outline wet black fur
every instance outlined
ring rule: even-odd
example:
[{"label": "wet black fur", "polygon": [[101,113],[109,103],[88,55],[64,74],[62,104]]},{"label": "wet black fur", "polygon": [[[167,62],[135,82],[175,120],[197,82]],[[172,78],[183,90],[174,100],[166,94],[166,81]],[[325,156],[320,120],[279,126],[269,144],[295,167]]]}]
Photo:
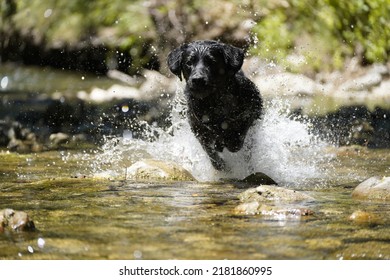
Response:
[{"label": "wet black fur", "polygon": [[197,138],[209,156],[212,164],[218,170],[227,170],[226,165],[218,154],[225,148],[232,152],[237,152],[242,148],[247,132],[256,119],[260,118],[262,109],[262,100],[259,92],[254,83],[245,76],[241,69],[244,57],[244,51],[233,46],[213,41],[197,41],[181,46],[173,50],[168,56],[168,65],[170,70],[182,80],[182,74],[186,81],[185,94],[188,104],[188,117],[190,125]]}]

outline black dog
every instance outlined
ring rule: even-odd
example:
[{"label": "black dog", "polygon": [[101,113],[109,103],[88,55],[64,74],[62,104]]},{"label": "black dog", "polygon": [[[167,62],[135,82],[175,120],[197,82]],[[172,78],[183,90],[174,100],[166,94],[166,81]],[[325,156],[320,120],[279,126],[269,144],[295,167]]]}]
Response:
[{"label": "black dog", "polygon": [[182,73],[186,81],[185,93],[188,104],[188,116],[190,125],[197,138],[209,156],[212,164],[218,170],[226,170],[225,163],[218,154],[226,147],[230,152],[237,152],[242,148],[246,135],[253,122],[261,116],[262,106],[262,100],[259,92],[254,83],[249,80],[240,69],[244,59],[244,51],[235,47],[214,41],[196,41],[188,44],[184,44],[171,52],[168,56],[168,68],[181,79]]}]

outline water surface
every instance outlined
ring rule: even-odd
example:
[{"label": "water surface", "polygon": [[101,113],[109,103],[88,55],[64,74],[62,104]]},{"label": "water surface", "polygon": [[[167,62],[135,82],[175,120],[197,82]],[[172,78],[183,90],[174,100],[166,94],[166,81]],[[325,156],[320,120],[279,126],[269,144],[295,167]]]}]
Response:
[{"label": "water surface", "polygon": [[[37,228],[36,232],[12,232],[7,230],[0,234],[0,259],[390,259],[390,206],[388,202],[356,200],[351,197],[352,190],[362,181],[372,176],[390,176],[390,150],[369,150],[361,147],[337,148],[310,133],[310,123],[289,118],[289,105],[280,100],[267,101],[263,118],[252,128],[243,150],[236,154],[226,152],[222,155],[233,171],[226,174],[215,171],[190,129],[185,119],[185,105],[182,101],[182,91],[178,90],[177,96],[172,105],[171,126],[166,129],[145,124],[145,137],[135,139],[131,131],[124,131],[123,137],[108,137],[102,146],[91,149],[61,150],[30,154],[18,154],[0,150],[0,209],[9,208],[27,212],[34,221]],[[241,179],[254,172],[265,172],[282,186],[305,192],[314,197],[315,201],[279,205],[290,208],[308,208],[314,212],[313,216],[293,217],[236,214],[234,210],[239,203],[237,196],[248,187],[235,183],[226,183],[226,179]],[[58,74],[50,80],[47,72],[36,76],[20,68],[7,78],[7,98],[15,95],[26,96],[26,91],[42,92],[65,91],[71,94],[89,87],[89,77],[81,75]],[[190,171],[197,181],[191,182],[139,182],[128,179],[126,171],[131,164],[144,158],[175,162]],[[349,217],[357,210],[364,210],[378,217],[376,223],[351,221]],[[30,85],[24,84],[27,88],[13,88],[17,81],[22,81],[29,76]],[[55,81],[64,81],[55,89]],[[111,81],[101,79],[104,84]],[[100,82],[95,78],[93,85]],[[76,88],[68,88],[71,83]],[[11,71],[3,68],[7,74]]]},{"label": "water surface", "polygon": [[[233,210],[238,204],[237,195],[244,190],[238,185],[223,183],[170,182],[161,183],[135,182],[121,178],[97,178],[88,173],[86,178],[80,175],[80,167],[78,161],[85,153],[73,152],[47,152],[42,154],[18,155],[2,152],[0,156],[1,198],[0,207],[26,211],[33,219],[38,230],[31,233],[4,232],[0,236],[0,258],[5,259],[342,259],[390,259],[390,205],[385,202],[362,201],[351,199],[351,191],[362,179],[371,175],[389,175],[390,156],[387,150],[374,150],[341,157],[334,174],[325,181],[313,178],[293,188],[309,193],[316,198],[315,202],[296,204],[292,207],[306,207],[314,211],[315,215],[298,218],[282,218],[257,215],[236,215]],[[381,223],[374,225],[353,223],[348,217],[358,209],[372,212],[380,217]],[[44,246],[37,241],[44,239]]]}]

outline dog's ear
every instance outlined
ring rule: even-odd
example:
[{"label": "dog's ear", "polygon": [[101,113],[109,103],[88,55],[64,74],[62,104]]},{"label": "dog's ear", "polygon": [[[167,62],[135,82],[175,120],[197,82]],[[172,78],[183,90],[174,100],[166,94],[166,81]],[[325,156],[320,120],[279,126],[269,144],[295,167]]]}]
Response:
[{"label": "dog's ear", "polygon": [[238,72],[241,68],[243,63],[244,57],[244,52],[242,49],[229,45],[224,45],[223,49],[223,53],[226,65],[230,68],[230,70],[234,73]]},{"label": "dog's ear", "polygon": [[188,45],[186,44],[184,44],[170,52],[167,60],[168,66],[171,72],[180,78],[180,82],[182,79],[182,74],[181,76],[182,70],[182,65],[183,55]]}]

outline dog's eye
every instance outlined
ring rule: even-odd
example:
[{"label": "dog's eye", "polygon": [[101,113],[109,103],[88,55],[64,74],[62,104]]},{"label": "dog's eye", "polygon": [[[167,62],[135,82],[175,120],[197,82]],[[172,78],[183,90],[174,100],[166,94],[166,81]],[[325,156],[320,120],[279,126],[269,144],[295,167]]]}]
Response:
[{"label": "dog's eye", "polygon": [[191,60],[187,60],[189,61],[186,61],[186,66],[188,67],[192,67],[193,63]]},{"label": "dog's eye", "polygon": [[212,64],[216,62],[216,59],[214,57],[208,56],[210,57],[205,57],[204,60],[205,63],[208,64]]},{"label": "dog's eye", "polygon": [[195,57],[191,57],[187,59],[185,63],[186,66],[188,67],[192,67],[195,63]]}]

